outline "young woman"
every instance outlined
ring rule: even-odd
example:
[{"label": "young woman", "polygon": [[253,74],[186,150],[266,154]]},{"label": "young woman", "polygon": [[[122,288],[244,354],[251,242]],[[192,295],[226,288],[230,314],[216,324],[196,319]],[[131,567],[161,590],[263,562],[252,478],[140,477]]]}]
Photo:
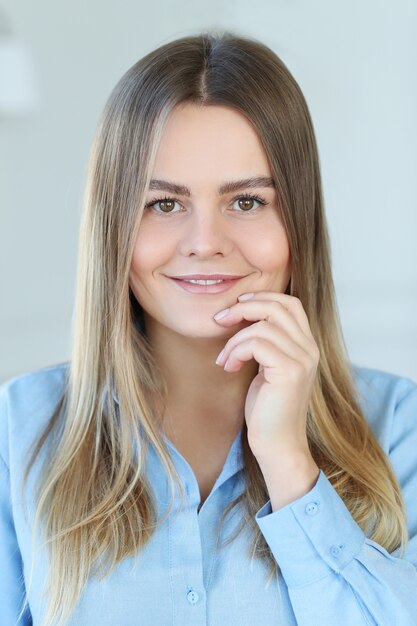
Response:
[{"label": "young woman", "polygon": [[206,33],[173,41],[146,55],[119,80],[104,109],[92,150],[82,224],[72,357],[69,362],[12,379],[1,386],[0,452],[1,562],[0,626],[65,624],[81,626],[223,625],[232,619],[242,624],[324,626],[417,625],[417,384],[410,379],[350,364],[339,325],[321,189],[318,153],[309,112],[300,88],[280,59],[264,44],[229,33]]}]

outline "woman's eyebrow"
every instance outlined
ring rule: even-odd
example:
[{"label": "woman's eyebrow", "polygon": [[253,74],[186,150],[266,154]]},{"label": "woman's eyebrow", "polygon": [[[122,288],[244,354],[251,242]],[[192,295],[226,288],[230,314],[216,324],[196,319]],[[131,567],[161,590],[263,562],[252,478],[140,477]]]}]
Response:
[{"label": "woman's eyebrow", "polygon": [[[245,188],[270,187],[275,188],[275,184],[273,178],[264,176],[259,176],[257,177],[253,177],[222,183],[218,189],[218,195],[222,195],[236,191]],[[152,179],[149,186],[149,190],[160,190],[179,195],[190,197],[191,193],[190,189],[184,185],[174,183],[158,179]]]}]

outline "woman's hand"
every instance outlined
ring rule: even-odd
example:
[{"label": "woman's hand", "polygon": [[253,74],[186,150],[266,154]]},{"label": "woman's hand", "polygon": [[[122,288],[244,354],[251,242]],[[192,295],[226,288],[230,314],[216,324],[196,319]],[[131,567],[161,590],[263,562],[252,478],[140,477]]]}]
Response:
[{"label": "woman's hand", "polygon": [[[239,296],[239,302],[230,307],[228,314],[215,321],[223,327],[230,327],[244,320],[253,321],[251,325],[239,331],[227,341],[220,360],[215,361],[229,372],[237,372],[244,362],[254,359],[259,363],[259,369],[249,388],[245,404],[248,442],[264,473],[276,485],[277,509],[286,500],[300,496],[299,491],[307,492],[318,478],[319,469],[312,458],[308,445],[306,430],[306,418],[320,356],[318,348],[311,332],[307,316],[299,299],[282,293],[264,291],[255,293],[249,300]],[[299,487],[289,491],[287,497],[277,496],[283,485],[291,483],[289,473],[300,476]]]}]

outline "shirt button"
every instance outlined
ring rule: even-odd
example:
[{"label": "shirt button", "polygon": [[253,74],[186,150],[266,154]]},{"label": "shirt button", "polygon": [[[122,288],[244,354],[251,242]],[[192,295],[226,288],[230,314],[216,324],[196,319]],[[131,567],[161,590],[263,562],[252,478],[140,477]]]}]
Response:
[{"label": "shirt button", "polygon": [[319,509],[318,505],[319,504],[315,502],[311,502],[307,504],[305,508],[305,513],[308,515],[313,516],[317,514]]},{"label": "shirt button", "polygon": [[199,597],[199,594],[195,591],[191,589],[187,594],[187,599],[190,604],[194,604],[198,601]]}]

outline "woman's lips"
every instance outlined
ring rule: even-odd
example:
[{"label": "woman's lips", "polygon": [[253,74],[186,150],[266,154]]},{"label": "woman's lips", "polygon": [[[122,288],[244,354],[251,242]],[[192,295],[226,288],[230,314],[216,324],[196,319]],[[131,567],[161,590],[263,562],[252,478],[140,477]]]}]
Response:
[{"label": "woman's lips", "polygon": [[228,279],[221,282],[210,285],[204,285],[183,281],[185,280],[170,278],[169,279],[175,283],[181,288],[189,293],[198,294],[207,294],[205,295],[221,293],[228,290],[239,281],[242,277],[234,279]]}]

